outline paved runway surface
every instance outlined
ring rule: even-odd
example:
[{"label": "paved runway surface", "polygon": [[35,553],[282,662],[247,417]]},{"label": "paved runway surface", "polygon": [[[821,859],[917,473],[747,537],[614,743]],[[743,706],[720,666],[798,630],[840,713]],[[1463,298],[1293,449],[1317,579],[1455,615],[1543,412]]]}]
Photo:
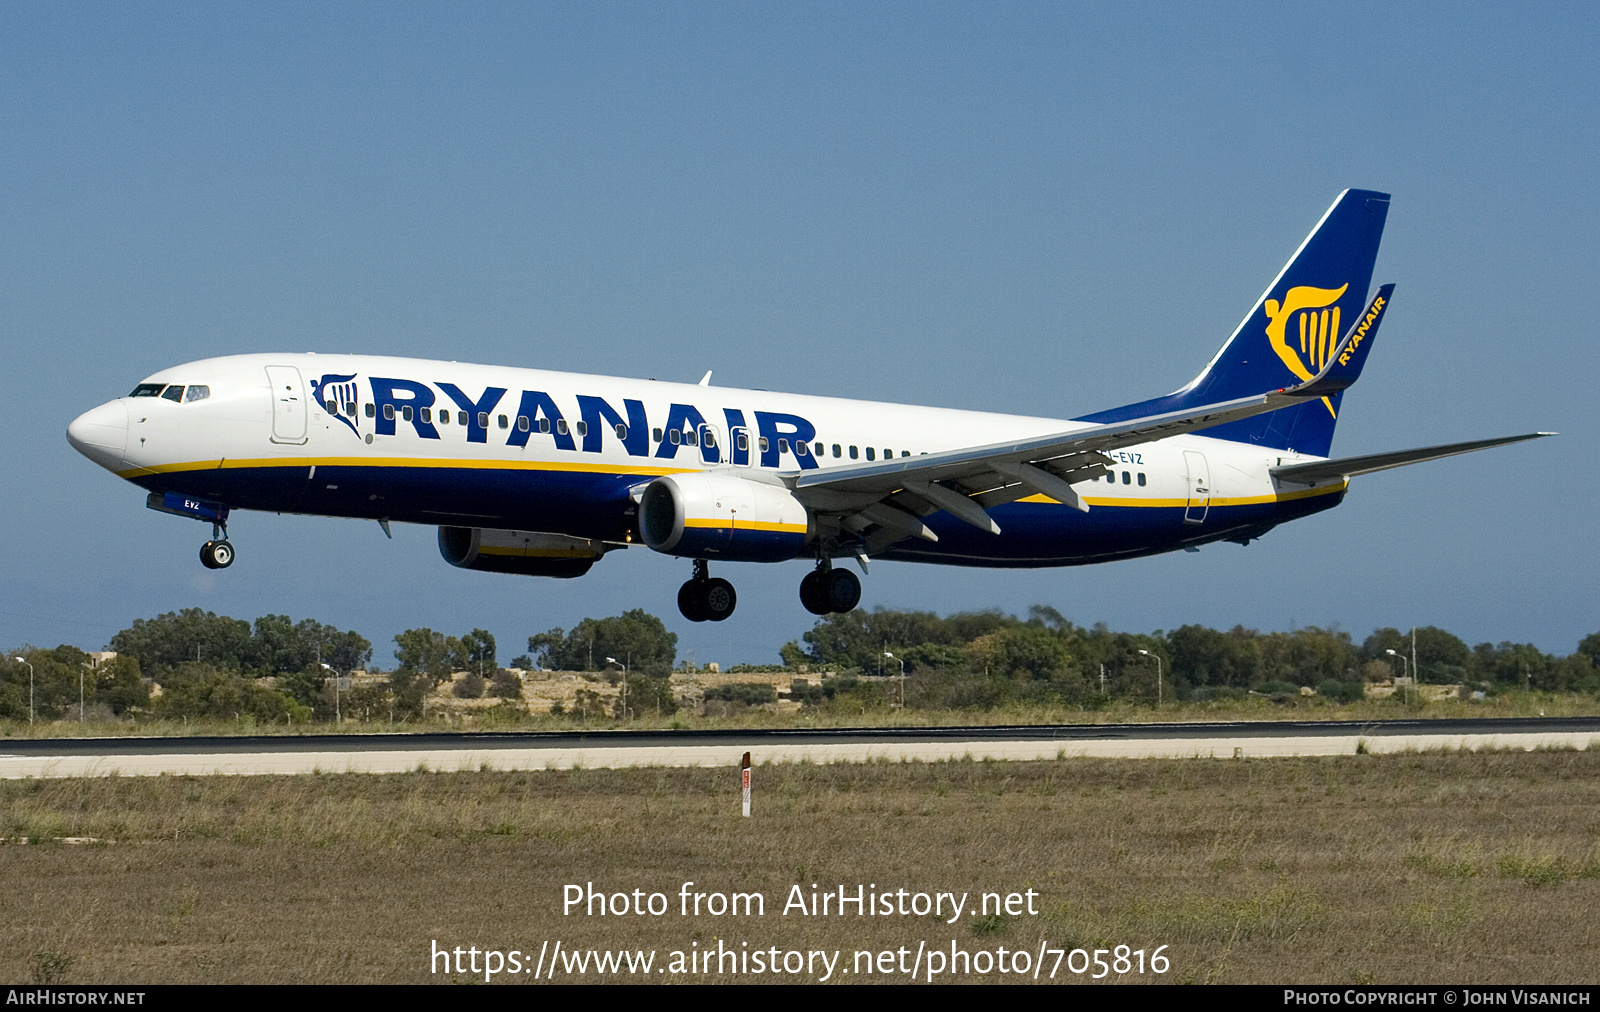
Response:
[{"label": "paved runway surface", "polygon": [[945,761],[954,759],[1027,760],[1066,757],[1139,758],[1249,758],[1440,750],[1587,748],[1600,742],[1600,718],[1536,718],[1528,719],[1418,720],[1375,722],[1282,722],[695,731],[604,731],[155,738],[0,740],[0,778],[126,775],[289,774],[320,772],[402,772],[414,770],[517,770],[646,766],[733,766],[747,750],[755,762]]}]

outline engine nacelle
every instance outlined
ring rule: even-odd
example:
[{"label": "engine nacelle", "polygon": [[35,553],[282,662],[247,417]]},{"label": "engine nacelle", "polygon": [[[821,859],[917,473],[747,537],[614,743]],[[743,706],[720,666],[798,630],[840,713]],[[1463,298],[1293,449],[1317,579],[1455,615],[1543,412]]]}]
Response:
[{"label": "engine nacelle", "polygon": [[640,525],[643,542],[654,551],[684,557],[700,558],[713,557],[738,561],[782,561],[800,556],[813,531],[809,513],[787,488],[724,473],[689,473],[659,477],[646,486],[640,504]]},{"label": "engine nacelle", "polygon": [[555,534],[489,529],[440,526],[438,537],[441,554],[450,565],[471,570],[560,578],[572,578],[584,575],[605,552],[605,547],[597,542]]}]

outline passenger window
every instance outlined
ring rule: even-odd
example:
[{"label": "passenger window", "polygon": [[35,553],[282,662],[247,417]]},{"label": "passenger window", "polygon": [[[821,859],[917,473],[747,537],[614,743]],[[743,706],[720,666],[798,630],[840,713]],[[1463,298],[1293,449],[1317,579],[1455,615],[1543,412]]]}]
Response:
[{"label": "passenger window", "polygon": [[654,442],[659,443],[663,441],[663,431],[660,427],[652,429],[652,438]]},{"label": "passenger window", "polygon": [[858,459],[858,448],[854,445],[849,446],[849,455],[850,459]]},{"label": "passenger window", "polygon": [[714,431],[707,429],[704,434],[703,443],[704,447],[714,449],[717,445]]},{"label": "passenger window", "polygon": [[739,451],[748,451],[749,446],[748,441],[748,437],[746,433],[740,432],[737,437],[736,446]]},{"label": "passenger window", "polygon": [[181,402],[184,390],[183,385],[172,385],[167,387],[161,396],[165,399],[175,402]]},{"label": "passenger window", "polygon": [[365,411],[366,417],[371,418],[375,417],[376,412],[374,403],[367,403],[365,406]]},{"label": "passenger window", "polygon": [[395,417],[394,405],[390,404],[385,404],[383,410],[385,420],[393,421]]},{"label": "passenger window", "polygon": [[790,447],[786,438],[780,438],[778,441],[778,449],[780,454],[790,452]]},{"label": "passenger window", "polygon": [[580,420],[575,423],[575,431],[578,436],[586,436],[587,432],[587,424],[585,420]]},{"label": "passenger window", "polygon": [[468,413],[464,410],[458,411],[457,418],[458,424],[463,425],[468,425],[469,419]]},{"label": "passenger window", "polygon": [[680,430],[673,429],[668,432],[669,442],[673,445],[680,445],[682,441],[682,434]]},{"label": "passenger window", "polygon": [[911,451],[901,450],[901,457],[907,457],[911,456]]},{"label": "passenger window", "polygon": [[193,402],[205,399],[209,397],[209,387],[205,385],[189,385],[184,399],[186,403]]},{"label": "passenger window", "polygon": [[628,431],[626,425],[622,423],[617,423],[615,426],[615,434],[619,440],[626,440]]},{"label": "passenger window", "polygon": [[517,416],[517,427],[520,432],[529,432],[531,428],[531,424],[529,418],[524,415]]},{"label": "passenger window", "polygon": [[561,435],[568,435],[568,422],[564,419],[557,419],[557,433]]},{"label": "passenger window", "polygon": [[893,458],[894,454],[892,449],[885,448],[883,452],[884,459],[889,459]]},{"label": "passenger window", "polygon": [[697,433],[693,430],[686,430],[684,433],[684,441],[687,446],[698,446],[698,440]]},{"label": "passenger window", "polygon": [[431,423],[431,409],[427,407],[420,408],[421,421],[425,423]]},{"label": "passenger window", "polygon": [[869,462],[875,459],[875,448],[869,446],[866,449],[866,458]]},{"label": "passenger window", "polygon": [[448,409],[441,409],[438,413],[438,424],[443,425],[448,425],[452,416]]},{"label": "passenger window", "polygon": [[1126,471],[1122,471],[1122,482],[1125,486],[1131,484],[1131,474]]},{"label": "passenger window", "polygon": [[764,454],[769,451],[769,439],[765,436],[760,436],[758,445],[760,452]]},{"label": "passenger window", "polygon": [[832,454],[834,458],[838,458],[842,457],[842,448],[840,444],[832,444]]},{"label": "passenger window", "polygon": [[1137,474],[1137,484],[1142,487],[1146,485],[1146,474],[1142,472]]},{"label": "passenger window", "polygon": [[411,405],[404,405],[402,409],[402,419],[407,422],[411,422],[413,419],[413,409]]},{"label": "passenger window", "polygon": [[807,456],[809,451],[809,445],[803,442],[797,442],[795,445],[795,452],[796,456],[801,457]]},{"label": "passenger window", "polygon": [[500,414],[497,418],[498,429],[504,430],[509,427],[508,420],[508,415]]},{"label": "passenger window", "polygon": [[[550,419],[545,417],[540,417],[538,429],[541,434],[548,434],[551,428]],[[561,423],[560,431],[565,434],[565,423]]]},{"label": "passenger window", "polygon": [[477,415],[477,424],[479,428],[487,428],[489,423],[487,412],[483,412],[479,411]]},{"label": "passenger window", "polygon": [[817,442],[814,447],[814,456],[821,457],[825,455],[825,444],[821,442]]},{"label": "passenger window", "polygon": [[158,397],[164,388],[164,384],[140,384],[128,395],[131,397]]}]

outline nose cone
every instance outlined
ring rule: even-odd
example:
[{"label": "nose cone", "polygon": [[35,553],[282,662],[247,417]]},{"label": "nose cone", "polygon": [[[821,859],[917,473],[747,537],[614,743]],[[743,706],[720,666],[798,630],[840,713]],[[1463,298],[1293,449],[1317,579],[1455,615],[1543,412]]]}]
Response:
[{"label": "nose cone", "polygon": [[124,469],[128,426],[127,404],[119,400],[101,405],[81,415],[70,423],[67,432],[69,443],[79,452],[101,466],[114,471]]}]

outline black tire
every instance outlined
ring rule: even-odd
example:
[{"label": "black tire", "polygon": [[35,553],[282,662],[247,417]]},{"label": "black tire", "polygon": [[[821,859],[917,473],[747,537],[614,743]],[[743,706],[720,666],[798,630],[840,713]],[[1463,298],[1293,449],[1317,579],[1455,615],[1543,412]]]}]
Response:
[{"label": "black tire", "polygon": [[700,590],[700,585],[695,580],[690,580],[681,586],[678,595],[678,606],[684,617],[693,622],[701,622],[706,621],[708,617]]},{"label": "black tire", "polygon": [[235,554],[230,542],[223,540],[219,541],[207,541],[200,550],[200,558],[203,565],[211,569],[221,569],[226,568],[234,562]]},{"label": "black tire", "polygon": [[861,593],[860,582],[851,571],[841,569],[831,569],[824,575],[822,583],[823,597],[829,611],[837,613],[846,613],[852,611],[859,604]]},{"label": "black tire", "polygon": [[800,600],[807,611],[816,615],[823,615],[828,613],[828,608],[823,598],[822,584],[824,573],[819,570],[814,570],[803,578],[800,587]]},{"label": "black tire", "polygon": [[720,622],[727,619],[735,611],[737,600],[735,589],[729,581],[719,578],[714,578],[705,582],[700,589],[699,595],[704,615],[708,620]]}]

